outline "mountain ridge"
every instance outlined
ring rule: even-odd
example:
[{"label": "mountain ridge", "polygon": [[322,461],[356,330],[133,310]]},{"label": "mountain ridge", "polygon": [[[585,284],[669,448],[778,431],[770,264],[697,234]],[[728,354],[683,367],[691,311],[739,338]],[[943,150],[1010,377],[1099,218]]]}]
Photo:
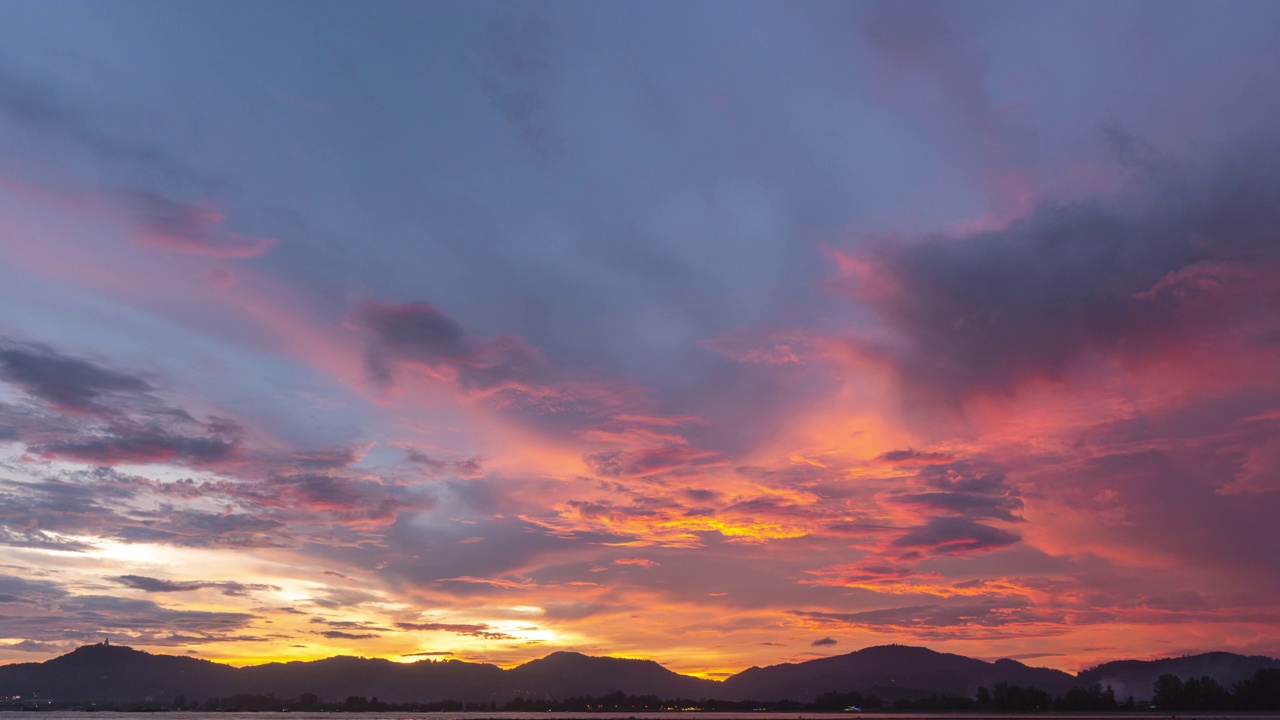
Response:
[{"label": "mountain ridge", "polygon": [[1118,697],[1149,698],[1153,679],[1165,673],[1186,677],[1209,676],[1228,687],[1262,668],[1280,668],[1280,659],[1220,652],[1147,661],[1121,660],[1105,663],[1073,675],[1056,669],[1032,667],[1008,658],[990,662],[916,646],[884,645],[796,663],[754,666],[719,681],[678,674],[653,660],[594,656],[565,650],[506,669],[487,663],[428,659],[404,664],[381,658],[338,656],[311,661],[286,661],[239,667],[191,657],[148,653],[125,646],[87,645],[45,662],[0,664],[0,696],[24,695],[63,701],[114,702],[185,696],[196,700],[242,693],[294,697],[312,693],[329,702],[352,696],[374,696],[391,703],[455,700],[482,703],[505,702],[517,697],[537,700],[610,694],[649,695],[665,699],[774,700],[810,701],[823,693],[871,693],[887,700],[917,699],[934,695],[973,697],[980,687],[992,688],[1000,683],[1038,688],[1056,696],[1074,687],[1112,684]]}]

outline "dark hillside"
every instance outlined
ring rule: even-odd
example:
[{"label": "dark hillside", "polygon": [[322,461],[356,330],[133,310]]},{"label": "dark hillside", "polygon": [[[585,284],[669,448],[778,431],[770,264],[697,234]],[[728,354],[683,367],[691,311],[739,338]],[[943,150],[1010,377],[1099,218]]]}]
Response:
[{"label": "dark hillside", "polygon": [[1081,672],[1079,676],[1081,684],[1094,684],[1111,685],[1117,696],[1122,698],[1131,695],[1140,700],[1150,700],[1156,678],[1164,674],[1171,674],[1183,679],[1208,676],[1227,688],[1254,675],[1260,668],[1280,668],[1280,660],[1261,656],[1247,656],[1223,652],[1212,652],[1203,654],[1147,661],[1129,660],[1109,662]]},{"label": "dark hillside", "polygon": [[885,699],[913,698],[936,694],[945,694],[972,697],[980,686],[993,687],[997,682],[1037,687],[1054,695],[1064,692],[1076,683],[1070,674],[1055,670],[1029,667],[1013,660],[1002,660],[992,663],[952,654],[939,653],[926,648],[895,645],[868,648],[844,655],[798,663],[751,668],[724,680],[726,696],[736,699],[766,699],[785,698],[808,702],[824,692],[852,692],[873,693]]}]

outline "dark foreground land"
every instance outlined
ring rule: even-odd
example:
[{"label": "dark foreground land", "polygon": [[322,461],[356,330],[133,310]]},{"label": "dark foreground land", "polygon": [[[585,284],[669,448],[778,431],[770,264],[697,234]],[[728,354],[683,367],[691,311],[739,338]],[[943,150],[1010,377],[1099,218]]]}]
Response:
[{"label": "dark foreground land", "polygon": [[[872,720],[1113,720],[1156,719],[1185,720],[1280,720],[1280,715],[1273,712],[1194,712],[1190,714],[1168,714],[1164,712],[1092,712],[1088,714],[1063,714],[1059,712],[1045,712],[1041,714],[996,714],[992,712],[975,712],[971,714],[924,712],[905,712],[890,714],[883,712],[839,712],[815,712],[811,714],[792,714],[788,712],[703,712],[685,711],[680,714],[688,720],[836,720],[854,716]],[[624,715],[613,712],[507,712],[478,711],[474,712],[425,712],[421,714],[406,715],[401,712],[381,712],[361,714],[346,712],[291,712],[291,720],[401,720],[407,717],[422,717],[433,720],[669,720],[673,712],[636,712]],[[256,712],[219,712],[215,715],[204,712],[131,712],[97,711],[92,714],[101,719],[194,720],[257,720],[262,716]],[[39,716],[49,720],[83,720],[87,711],[43,711]],[[13,720],[32,716],[29,712],[0,711],[0,719]]]},{"label": "dark foreground land", "polygon": [[1125,713],[1163,716],[1211,713],[1280,713],[1280,661],[1271,658],[1215,653],[1153,661],[1118,661],[1072,675],[1058,670],[1030,667],[1012,660],[989,662],[907,646],[882,646],[806,662],[748,669],[720,682],[676,674],[654,662],[558,653],[510,669],[451,660],[399,663],[378,659],[343,657],[238,668],[188,657],[151,654],[105,643],[83,647],[50,661],[0,666],[0,711],[180,712],[185,720],[197,714],[247,712],[338,713],[441,713],[483,717],[627,715],[680,712],[718,713],[727,718],[773,714],[788,718],[827,713],[880,713],[921,717],[951,714],[998,716]]}]

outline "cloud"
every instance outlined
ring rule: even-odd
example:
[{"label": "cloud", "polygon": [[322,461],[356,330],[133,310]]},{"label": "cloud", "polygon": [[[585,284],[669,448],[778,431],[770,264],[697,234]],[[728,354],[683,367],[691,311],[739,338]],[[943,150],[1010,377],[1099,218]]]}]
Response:
[{"label": "cloud", "polygon": [[42,605],[53,600],[67,596],[67,592],[60,586],[53,582],[45,580],[35,580],[8,574],[0,574],[0,596],[4,597],[6,602],[22,602]]},{"label": "cloud", "polygon": [[[794,611],[794,615],[817,623],[884,633],[897,633],[919,640],[992,639],[1007,637],[1058,635],[1065,631],[1061,624],[1065,620],[1061,613],[1039,610],[1021,599],[1010,599],[981,603],[963,603],[943,605],[912,605],[849,613]],[[1099,622],[1103,618],[1091,618]]]},{"label": "cloud", "polygon": [[463,459],[447,459],[438,457],[413,448],[406,448],[406,461],[421,466],[428,472],[434,474],[445,474],[468,479],[477,479],[483,477],[484,457],[471,457]]},{"label": "cloud", "polygon": [[98,400],[116,393],[143,393],[153,389],[151,385],[140,378],[108,369],[86,360],[63,355],[43,346],[18,344],[11,341],[0,341],[0,378],[21,388],[32,396],[47,402],[56,408],[68,412],[85,412],[102,410]]},{"label": "cloud", "polygon": [[1012,522],[1022,522],[1022,517],[1017,514],[1025,507],[1023,501],[1015,490],[1007,485],[1005,475],[995,471],[978,469],[965,462],[928,465],[918,473],[912,483],[934,489],[929,492],[904,493],[890,496],[892,502],[917,508],[931,515],[930,511],[940,511],[954,516],[975,519],[988,518]]},{"label": "cloud", "polygon": [[[69,551],[82,551],[92,548],[94,538],[160,543],[190,547],[276,547],[294,542],[283,520],[265,516],[256,507],[252,515],[246,512],[238,498],[225,492],[235,484],[154,481],[120,473],[109,468],[97,468],[63,473],[57,478],[26,482],[0,480],[0,543],[22,547],[39,547]],[[207,510],[200,506],[214,499],[229,503],[229,511]]]},{"label": "cloud", "polygon": [[69,641],[88,641],[105,633],[141,644],[173,644],[172,637],[184,634],[181,644],[227,641],[243,638],[238,632],[253,622],[256,616],[245,613],[167,608],[149,600],[99,595],[73,595],[63,591],[47,594],[35,610],[21,614],[0,615],[0,635],[8,637],[23,637],[35,642],[59,643]]},{"label": "cloud", "polygon": [[810,645],[816,647],[837,645],[838,641],[830,637],[823,637],[812,642]]},{"label": "cloud", "polygon": [[371,299],[362,302],[353,315],[353,322],[372,333],[365,359],[366,370],[373,379],[382,384],[390,383],[394,377],[396,364],[414,364],[445,375],[466,389],[490,390],[532,379],[542,364],[533,350],[517,337],[507,335],[486,339],[475,337],[460,324],[436,308],[426,303],[390,304]]},{"label": "cloud", "polygon": [[1261,158],[1275,156],[1269,143],[1218,162],[1187,161],[1138,176],[1124,195],[1065,204],[1044,203],[1004,229],[881,244],[863,254],[880,280],[880,290],[854,281],[850,290],[876,311],[901,342],[875,351],[887,353],[905,389],[937,399],[962,402],[980,394],[1009,395],[1031,380],[1061,381],[1086,354],[1095,353],[1133,362],[1156,358],[1178,361],[1177,347],[1217,341],[1221,361],[1222,342],[1245,354],[1258,352],[1280,324],[1280,246],[1273,241],[1273,228],[1280,224],[1280,209],[1266,199],[1280,191],[1280,179]]},{"label": "cloud", "polygon": [[957,516],[975,518],[991,518],[1008,521],[1017,521],[1022,519],[1013,513],[1021,510],[1023,506],[1022,500],[1014,497],[996,497],[966,493],[919,493],[897,496],[895,502],[912,505],[926,509],[939,510],[949,512]]},{"label": "cloud", "polygon": [[317,634],[329,639],[339,639],[356,640],[376,638],[381,636],[374,633],[349,633],[344,631],[332,630],[324,631],[313,631]]},{"label": "cloud", "polygon": [[897,464],[921,464],[944,463],[952,460],[953,456],[947,453],[939,452],[921,452],[909,448],[904,450],[896,450],[883,453],[877,459],[885,462]]},{"label": "cloud", "polygon": [[189,436],[170,434],[157,427],[140,427],[116,424],[113,435],[56,440],[31,446],[32,452],[45,457],[63,459],[98,465],[136,464],[172,462],[195,465],[210,465],[232,459],[236,448],[235,429],[222,424],[212,425],[208,436]]},{"label": "cloud", "polygon": [[187,592],[207,588],[216,588],[225,595],[235,597],[245,596],[254,591],[281,590],[278,586],[267,584],[249,584],[232,581],[176,581],[136,575],[125,575],[107,578],[129,588],[152,593]]},{"label": "cloud", "polygon": [[320,524],[329,525],[331,533],[339,527],[355,533],[374,532],[395,522],[401,513],[408,511],[424,512],[435,506],[437,498],[419,488],[407,487],[393,479],[371,474],[341,471],[272,473],[270,459],[266,459],[241,473],[246,476],[240,482],[219,484],[214,488],[218,493],[243,505],[264,519],[269,519],[286,527],[303,527],[317,531]]},{"label": "cloud", "polygon": [[946,554],[963,554],[996,550],[1018,543],[1022,539],[1018,534],[960,517],[941,517],[932,519],[922,525],[911,528],[891,542],[892,547],[905,549],[915,553]]},{"label": "cloud", "polygon": [[640,477],[708,466],[722,460],[718,452],[693,448],[678,443],[661,447],[646,448],[634,451],[616,450],[603,451],[586,455],[582,459],[595,474],[605,477]]},{"label": "cloud", "polygon": [[49,409],[0,404],[0,417],[9,422],[11,438],[26,442],[35,456],[105,466],[129,463],[177,463],[196,466],[210,466],[230,462],[236,455],[242,429],[234,422],[217,417],[201,422],[182,409],[168,404],[155,396],[159,389],[144,379],[84,359],[73,357],[43,346],[0,340],[0,378],[25,391],[27,395],[44,403]]},{"label": "cloud", "polygon": [[493,630],[486,624],[466,624],[429,622],[425,623],[411,622],[396,622],[396,627],[402,630],[420,632],[445,632],[491,640],[505,640],[516,639],[511,635]]},{"label": "cloud", "polygon": [[294,530],[284,520],[242,512],[224,513],[212,513],[193,510],[171,510],[159,513],[134,512],[136,519],[118,519],[114,523],[107,523],[97,531],[114,531],[116,538],[131,542],[161,543],[185,547],[262,548],[294,546],[298,541]]},{"label": "cloud", "polygon": [[623,565],[631,565],[648,568],[658,567],[661,563],[642,557],[626,557],[615,559],[613,563]]},{"label": "cloud", "polygon": [[29,529],[13,530],[9,528],[0,527],[0,545],[12,547],[30,548],[66,552],[82,552],[93,547],[91,544],[38,529]]},{"label": "cloud", "polygon": [[53,643],[40,642],[27,639],[21,641],[0,646],[0,649],[16,650],[22,652],[29,652],[47,654],[61,653],[71,648],[67,646]]},{"label": "cloud", "polygon": [[209,206],[178,202],[154,193],[137,191],[126,196],[129,204],[133,206],[140,226],[138,239],[143,245],[152,246],[175,252],[221,259],[246,259],[260,256],[278,241],[273,238],[246,235],[221,229],[226,216]]}]

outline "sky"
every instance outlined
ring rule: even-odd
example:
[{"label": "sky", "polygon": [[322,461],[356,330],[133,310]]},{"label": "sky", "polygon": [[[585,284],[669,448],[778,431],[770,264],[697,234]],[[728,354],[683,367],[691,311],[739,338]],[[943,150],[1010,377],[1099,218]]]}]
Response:
[{"label": "sky", "polygon": [[560,650],[651,659],[706,678],[897,642],[1075,671],[1103,661],[1221,650],[1280,656],[1280,34],[1280,5],[1272,2],[629,2],[0,2],[0,529],[0,663],[40,661],[96,641],[240,664],[344,655],[518,664]]}]

